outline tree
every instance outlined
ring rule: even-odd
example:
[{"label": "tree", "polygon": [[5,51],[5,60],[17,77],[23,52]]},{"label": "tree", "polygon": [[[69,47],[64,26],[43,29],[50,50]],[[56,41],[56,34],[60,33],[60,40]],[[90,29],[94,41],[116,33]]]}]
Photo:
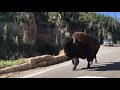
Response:
[{"label": "tree", "polygon": [[6,53],[7,45],[7,29],[8,31],[7,27],[7,23],[6,23],[3,29],[3,51],[4,49],[3,53],[4,57],[6,57]]}]

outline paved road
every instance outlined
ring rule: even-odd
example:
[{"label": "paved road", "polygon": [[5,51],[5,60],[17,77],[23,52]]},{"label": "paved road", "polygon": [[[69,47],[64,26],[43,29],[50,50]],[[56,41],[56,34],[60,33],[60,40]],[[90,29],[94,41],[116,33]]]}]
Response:
[{"label": "paved road", "polygon": [[101,46],[99,51],[97,55],[97,58],[98,62],[96,65],[94,62],[91,69],[86,69],[87,65],[87,61],[83,59],[79,59],[80,61],[79,66],[78,64],[77,69],[78,70],[74,71],[72,69],[73,66],[71,61],[69,61],[62,63],[47,67],[41,68],[40,67],[35,69],[30,70],[21,72],[15,76],[18,78],[120,78],[120,47],[109,47]]}]

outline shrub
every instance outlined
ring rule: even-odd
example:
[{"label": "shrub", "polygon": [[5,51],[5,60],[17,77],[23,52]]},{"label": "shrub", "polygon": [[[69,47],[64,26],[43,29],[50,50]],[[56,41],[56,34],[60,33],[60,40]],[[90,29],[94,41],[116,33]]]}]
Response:
[{"label": "shrub", "polygon": [[120,44],[120,41],[118,40],[117,39],[117,44]]},{"label": "shrub", "polygon": [[36,51],[38,52],[42,55],[47,54],[53,55],[57,55],[59,53],[60,47],[57,45],[53,45],[48,43],[43,40],[39,41],[41,42],[37,42],[36,46],[37,44]]}]

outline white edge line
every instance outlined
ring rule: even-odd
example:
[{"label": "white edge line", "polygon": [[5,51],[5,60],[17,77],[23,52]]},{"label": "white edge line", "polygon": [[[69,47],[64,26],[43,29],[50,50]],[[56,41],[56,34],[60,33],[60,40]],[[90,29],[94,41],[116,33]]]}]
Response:
[{"label": "white edge line", "polygon": [[40,71],[40,72],[29,75],[21,77],[19,78],[29,78],[36,75],[41,74],[54,69],[65,66],[70,65],[72,63],[69,63],[65,64],[51,68],[43,71]]}]

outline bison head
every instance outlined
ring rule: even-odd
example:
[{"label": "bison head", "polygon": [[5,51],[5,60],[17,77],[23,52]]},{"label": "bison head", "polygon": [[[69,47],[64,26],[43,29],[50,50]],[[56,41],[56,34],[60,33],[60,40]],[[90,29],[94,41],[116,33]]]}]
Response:
[{"label": "bison head", "polygon": [[77,44],[77,40],[75,38],[71,37],[66,37],[63,39],[62,46],[64,50],[65,54],[65,55],[71,58],[73,58],[73,56],[74,50]]}]

